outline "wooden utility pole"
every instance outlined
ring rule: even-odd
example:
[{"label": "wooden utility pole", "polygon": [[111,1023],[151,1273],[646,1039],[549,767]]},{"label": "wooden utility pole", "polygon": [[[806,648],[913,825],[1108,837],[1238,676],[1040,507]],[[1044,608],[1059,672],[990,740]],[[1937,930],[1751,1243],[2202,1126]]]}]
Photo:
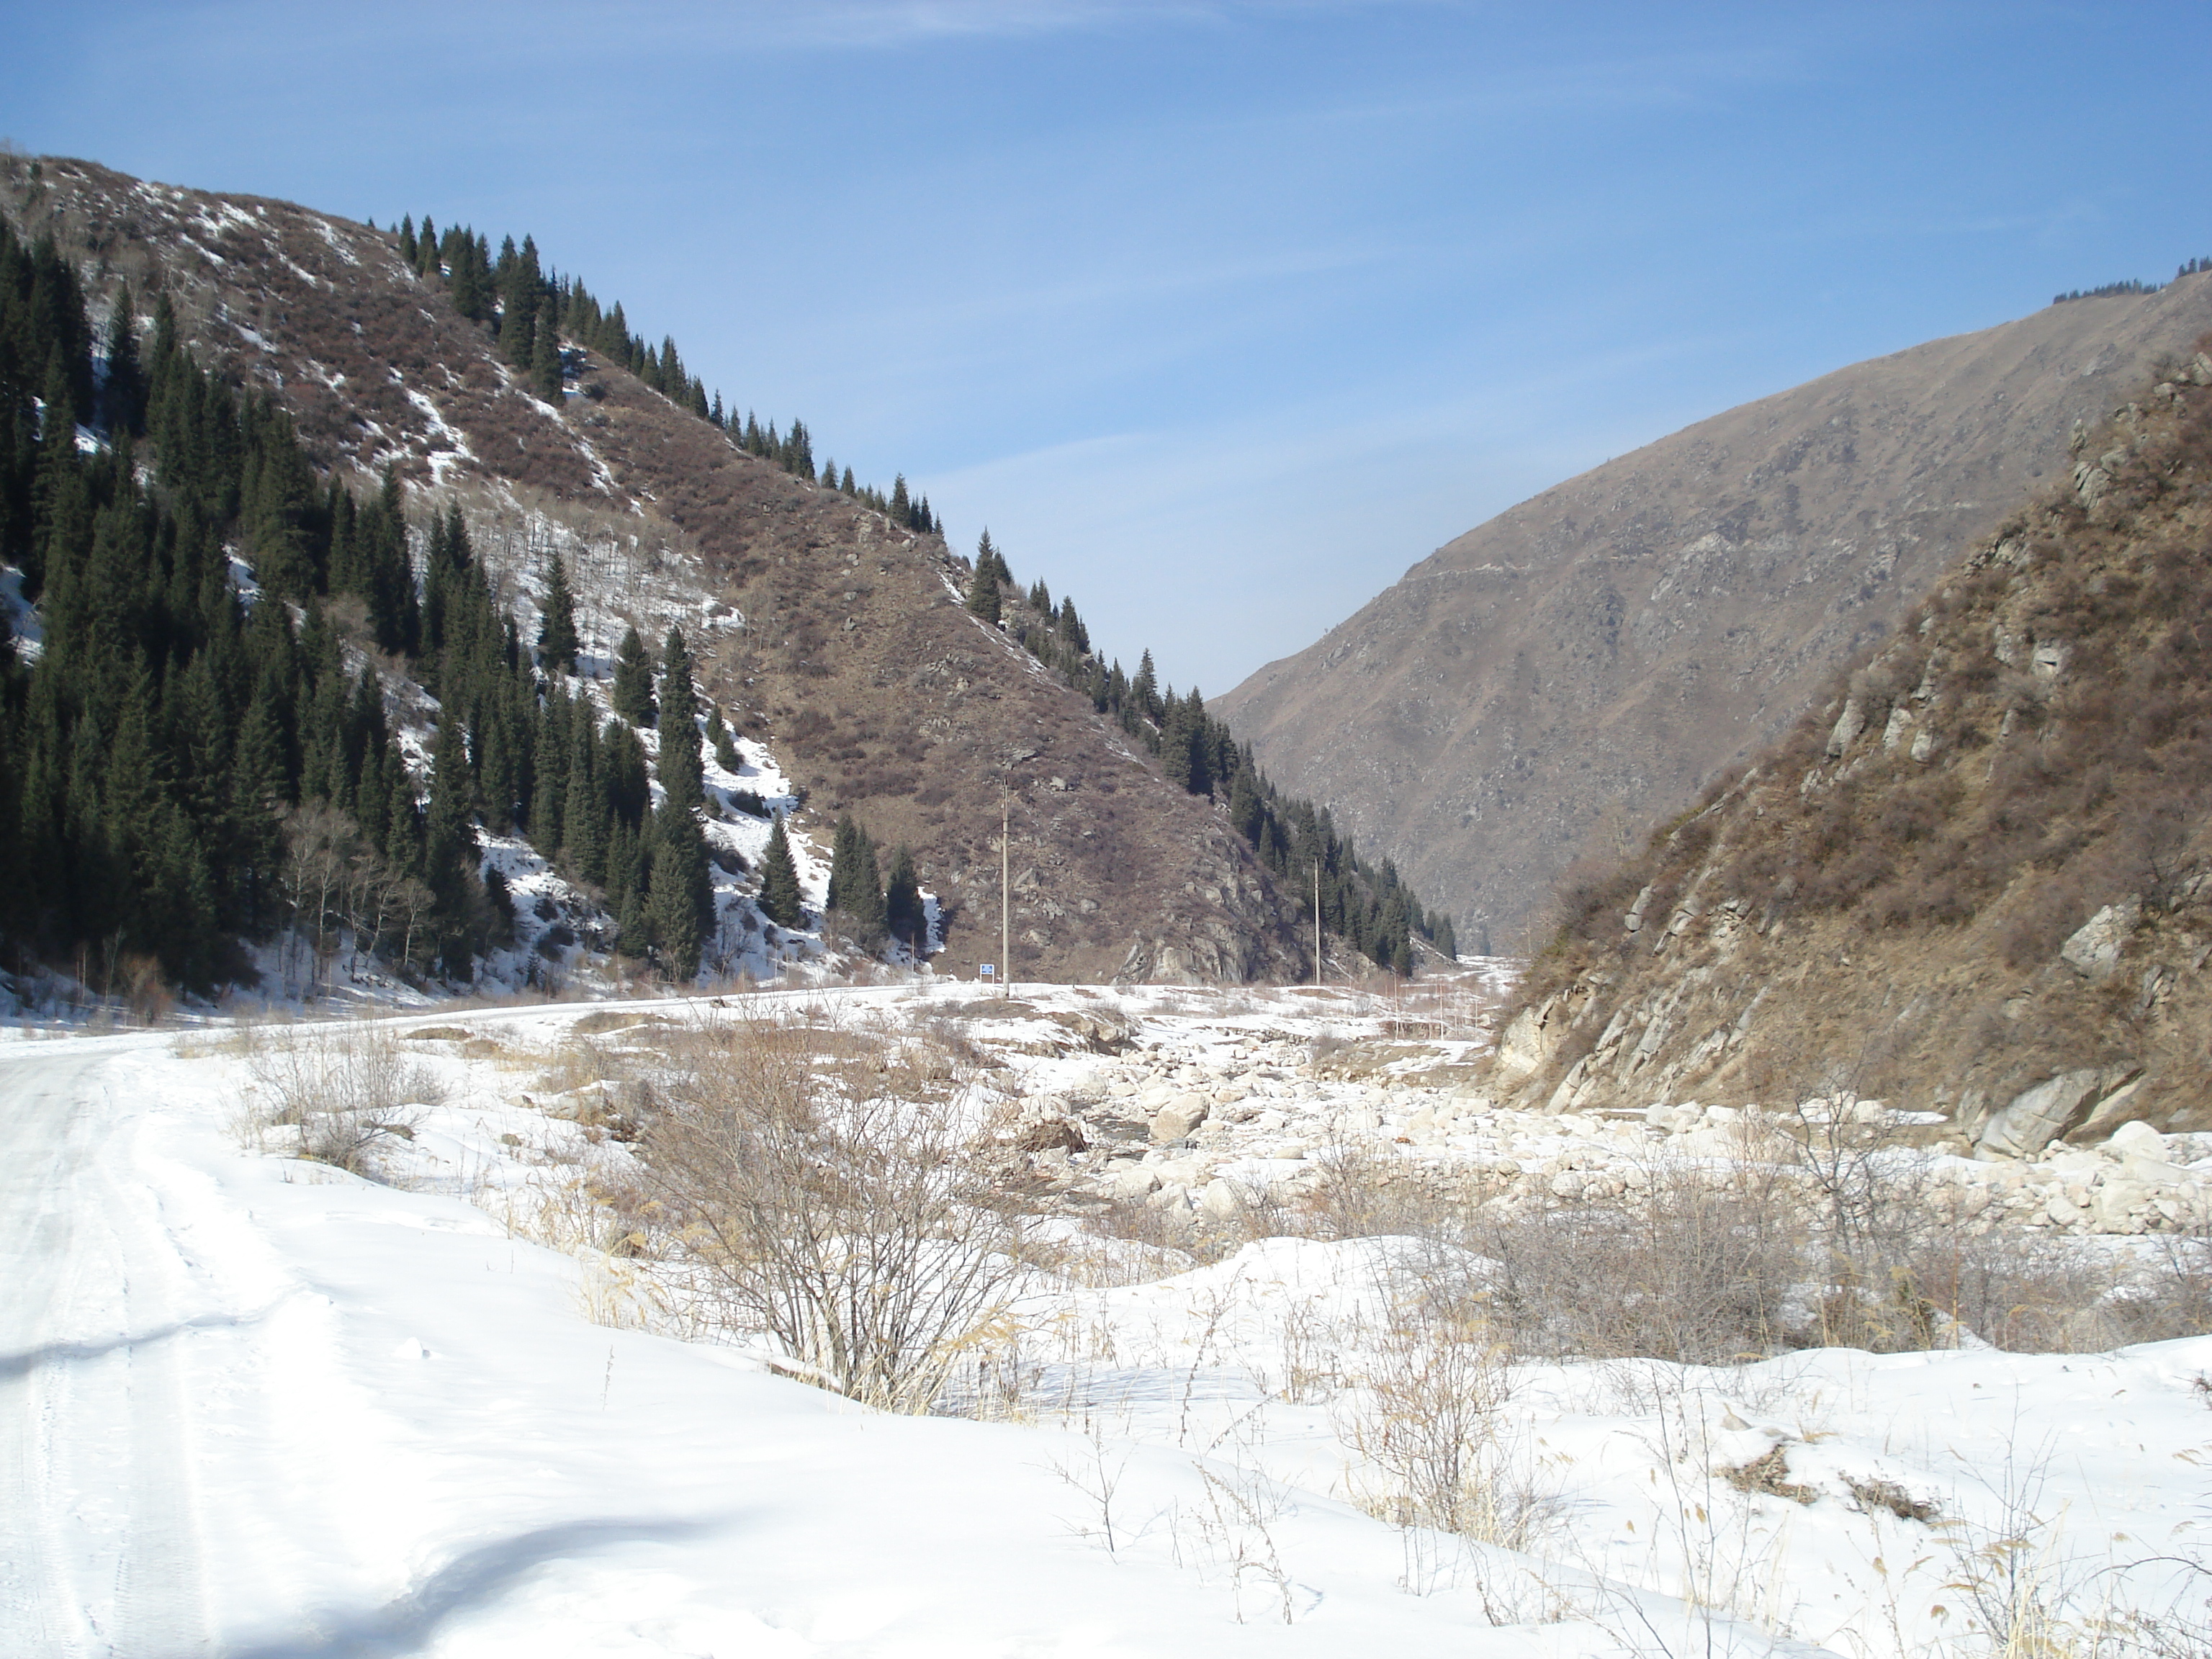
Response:
[{"label": "wooden utility pole", "polygon": [[1317,857],[1313,866],[1313,889],[1315,957],[1315,984],[1318,988],[1323,981],[1323,967],[1319,875],[1319,862]]},{"label": "wooden utility pole", "polygon": [[1002,914],[1000,981],[1003,997],[1011,1000],[1010,855],[1010,814],[1009,796],[1002,786],[1001,883]]}]

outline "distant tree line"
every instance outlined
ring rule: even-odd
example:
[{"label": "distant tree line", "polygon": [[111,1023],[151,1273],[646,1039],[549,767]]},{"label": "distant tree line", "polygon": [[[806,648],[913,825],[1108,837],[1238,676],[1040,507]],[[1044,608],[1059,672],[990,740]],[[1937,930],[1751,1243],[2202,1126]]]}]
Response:
[{"label": "distant tree line", "polygon": [[[39,602],[45,638],[36,653],[0,652],[0,856],[25,878],[0,885],[0,931],[46,959],[153,960],[169,980],[201,992],[250,975],[238,941],[267,939],[289,924],[322,941],[343,933],[404,966],[465,977],[478,951],[507,937],[513,920],[497,879],[480,879],[480,830],[522,835],[607,896],[626,949],[651,953],[674,975],[695,974],[712,916],[704,843],[697,695],[683,635],[672,629],[656,663],[663,805],[653,811],[637,720],[606,720],[566,682],[577,648],[565,571],[556,562],[536,659],[492,590],[455,508],[415,529],[425,554],[417,576],[400,486],[388,471],[373,495],[319,483],[285,413],[258,392],[240,396],[193,363],[162,295],[142,362],[132,295],[119,290],[99,351],[76,276],[49,240],[27,246],[0,224],[0,559],[21,568],[24,599]],[[380,653],[437,700],[428,779],[410,766],[377,663]],[[360,635],[349,657],[341,611],[358,605]]]},{"label": "distant tree line", "polygon": [[1190,793],[1224,799],[1231,822],[1286,889],[1306,893],[1318,866],[1323,929],[1343,938],[1379,965],[1403,975],[1413,971],[1413,937],[1425,939],[1448,957],[1457,955],[1452,920],[1441,911],[1426,911],[1389,859],[1376,866],[1359,857],[1350,836],[1339,836],[1328,812],[1306,800],[1284,796],[1257,767],[1250,744],[1238,744],[1227,725],[1210,715],[1196,687],[1182,695],[1158,684],[1152,653],[1146,649],[1133,676],[1099,656],[1071,597],[1054,601],[1042,580],[1022,590],[986,529],[980,538],[965,595],[969,611],[1008,634],[1156,757],[1166,777]]},{"label": "distant tree line", "polygon": [[911,497],[902,475],[890,493],[857,483],[849,466],[841,471],[826,457],[817,471],[811,435],[799,419],[781,435],[773,419],[764,427],[750,411],[740,420],[684,361],[672,337],[665,336],[657,348],[633,331],[620,301],[607,308],[577,279],[543,270],[534,240],[526,234],[520,247],[507,236],[495,259],[486,236],[467,227],[451,227],[439,234],[428,215],[418,231],[410,215],[397,233],[399,252],[422,276],[442,276],[455,308],[494,333],[500,354],[542,399],[558,406],[563,395],[565,369],[560,346],[563,338],[623,367],[672,402],[721,429],[745,453],[775,464],[787,472],[846,494],[921,534],[943,531],[925,497]]},{"label": "distant tree line", "polygon": [[2161,291],[2162,284],[2147,283],[2138,279],[2129,279],[2104,284],[2092,289],[2071,290],[2054,295],[2052,304],[2060,304],[2079,300],[2107,297],[2146,295]]}]

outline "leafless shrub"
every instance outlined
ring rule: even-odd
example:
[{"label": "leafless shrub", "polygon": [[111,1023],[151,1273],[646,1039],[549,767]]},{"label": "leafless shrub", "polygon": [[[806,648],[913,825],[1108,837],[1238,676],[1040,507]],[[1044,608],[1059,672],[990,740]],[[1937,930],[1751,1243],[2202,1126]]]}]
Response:
[{"label": "leafless shrub", "polygon": [[1465,1229],[1465,1209],[1424,1182],[1414,1165],[1388,1142],[1346,1127],[1340,1121],[1333,1126],[1324,1145],[1310,1158],[1319,1180],[1297,1211],[1279,1211],[1285,1233],[1334,1240],[1376,1237],[1407,1237],[1430,1239],[1456,1238]]},{"label": "leafless shrub", "polygon": [[1363,1508],[1401,1528],[1426,1528],[1511,1549],[1528,1548],[1552,1513],[1508,1426],[1509,1374],[1504,1346],[1490,1326],[1444,1322],[1410,1308],[1376,1341],[1362,1387],[1347,1395],[1340,1431],[1382,1479],[1382,1486],[1363,1495]]},{"label": "leafless shrub", "polygon": [[1723,1468],[1719,1471],[1727,1484],[1738,1492],[1778,1496],[1801,1504],[1811,1504],[1819,1495],[1814,1488],[1790,1480],[1785,1444],[1778,1443],[1759,1456],[1743,1464]]},{"label": "leafless shrub", "polygon": [[394,1140],[411,1140],[428,1109],[441,1103],[445,1093],[431,1072],[406,1057],[387,1031],[310,1031],[259,1045],[249,1057],[249,1068],[264,1101],[266,1122],[297,1127],[301,1156],[360,1174],[372,1174],[378,1153]]},{"label": "leafless shrub", "polygon": [[1787,1185],[1764,1169],[1741,1169],[1725,1174],[1659,1165],[1644,1171],[1644,1183],[1609,1204],[1560,1205],[1487,1219],[1474,1230],[1469,1243],[1489,1262],[1494,1307],[1518,1352],[1565,1358],[1645,1357],[1702,1364],[1726,1364],[1769,1356],[1789,1343],[1789,1293],[1803,1275],[1805,1249]]},{"label": "leafless shrub", "polygon": [[643,1177],[665,1249],[696,1265],[710,1281],[731,1327],[768,1337],[793,1372],[853,1398],[896,1411],[927,1411],[963,1353],[986,1340],[1012,1298],[1017,1273],[1017,1224],[969,1153],[969,1102],[963,1079],[936,1076],[882,1035],[842,1033],[836,1042],[767,1015],[702,1026],[673,1050],[672,1072],[649,1117],[642,1143]]},{"label": "leafless shrub", "polygon": [[1941,1518],[1941,1509],[1934,1500],[1916,1497],[1895,1481],[1881,1477],[1857,1477],[1844,1475],[1844,1483],[1863,1513],[1881,1509],[1899,1518],[1931,1525]]}]

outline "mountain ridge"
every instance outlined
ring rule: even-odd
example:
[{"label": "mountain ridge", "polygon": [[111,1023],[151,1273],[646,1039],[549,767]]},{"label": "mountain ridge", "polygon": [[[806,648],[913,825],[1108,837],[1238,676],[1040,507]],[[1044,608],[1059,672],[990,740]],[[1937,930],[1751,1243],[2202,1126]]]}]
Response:
[{"label": "mountain ridge", "polygon": [[1284,787],[1314,797],[1462,921],[1462,938],[1504,948],[1540,924],[1553,882],[1578,859],[1625,850],[1645,825],[1686,806],[1706,778],[1780,731],[1837,664],[1884,632],[1916,595],[2016,497],[2061,464],[2073,423],[2100,417],[2162,351],[2179,350],[2212,323],[2212,276],[2197,273],[2150,296],[2078,300],[1995,328],[1905,349],[1719,414],[1555,486],[1448,543],[1307,649],[1262,668],[1214,705]]},{"label": "mountain ridge", "polygon": [[1483,1083],[1510,1099],[1554,1111],[1674,1107],[1690,1098],[1733,1106],[1875,1098],[1942,1119],[1927,1132],[1987,1156],[2032,1156],[2058,1136],[2099,1139],[2133,1119],[2184,1131],[2212,1124],[2202,1077],[2212,1018],[2212,873],[2206,835],[2212,820],[2212,331],[2188,362],[2076,434],[2066,478],[2017,507],[1930,587],[1900,629],[1838,678],[1750,767],[1731,771],[1637,856],[1587,875],[1563,896],[1559,932],[1531,965]]}]

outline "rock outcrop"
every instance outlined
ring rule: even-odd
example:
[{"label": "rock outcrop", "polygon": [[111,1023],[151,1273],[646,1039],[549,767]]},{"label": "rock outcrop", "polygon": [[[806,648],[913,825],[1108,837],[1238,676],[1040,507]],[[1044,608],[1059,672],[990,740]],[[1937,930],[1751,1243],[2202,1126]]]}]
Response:
[{"label": "rock outcrop", "polygon": [[2203,1066],[2212,1011],[2212,356],[2198,349],[2072,442],[2096,460],[2094,488],[2071,477],[2008,519],[1946,574],[1895,634],[1830,686],[1779,743],[1721,780],[1636,858],[1579,884],[1563,898],[1564,925],[1532,967],[1485,1077],[1502,1099],[1532,1110],[1637,1109],[1686,1098],[1772,1108],[1810,1097],[1878,1097],[1941,1116],[1986,1158],[2023,1158],[2141,1120],[2163,1129],[2212,1127]]}]

